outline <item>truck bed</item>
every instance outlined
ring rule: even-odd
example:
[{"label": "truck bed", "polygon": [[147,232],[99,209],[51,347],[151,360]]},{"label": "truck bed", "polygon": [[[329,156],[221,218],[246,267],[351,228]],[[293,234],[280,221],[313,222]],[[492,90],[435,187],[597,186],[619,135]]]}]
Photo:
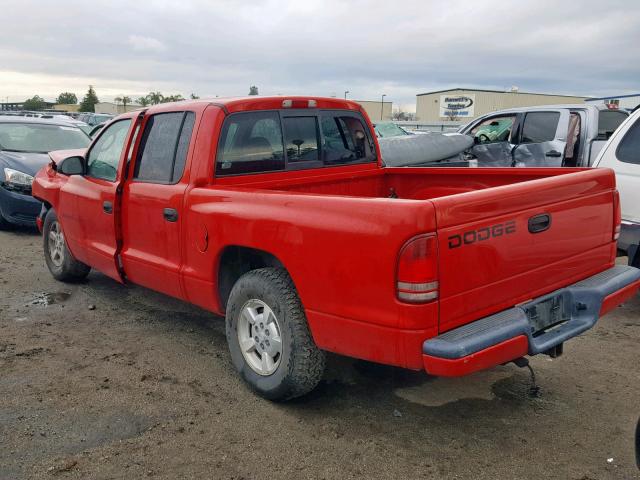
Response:
[{"label": "truck bed", "polygon": [[[425,233],[437,231],[439,250],[440,292],[439,301],[439,332],[445,331],[467,323],[473,319],[491,314],[611,267],[614,257],[612,197],[616,181],[611,172],[586,169],[459,169],[383,168],[370,171],[320,175],[317,170],[307,177],[304,171],[290,177],[268,180],[263,177],[259,183],[249,176],[245,184],[236,178],[232,189],[269,191],[279,197],[278,192],[287,192],[282,198],[292,207],[300,206],[291,192],[301,193],[299,200],[325,198],[321,203],[328,212],[351,218],[354,225],[362,221],[363,211],[369,212],[368,222],[378,217],[381,226],[395,218],[387,234],[392,237],[404,235],[399,227],[418,217],[415,225],[421,225]],[[528,220],[539,214],[549,214],[552,224],[548,231],[532,234],[527,230]],[[484,239],[483,235],[487,228],[502,230],[507,222],[514,222],[515,232]],[[363,199],[372,199],[369,208],[361,203]],[[403,243],[407,238],[394,238],[398,242]],[[318,218],[309,212],[308,219]]]}]

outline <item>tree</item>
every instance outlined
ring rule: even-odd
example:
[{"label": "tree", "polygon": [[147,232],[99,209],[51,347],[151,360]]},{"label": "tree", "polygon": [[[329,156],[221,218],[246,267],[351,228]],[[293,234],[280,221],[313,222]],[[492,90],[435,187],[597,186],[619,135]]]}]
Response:
[{"label": "tree", "polygon": [[147,96],[147,98],[149,102],[149,104],[154,105],[156,105],[163,102],[164,96],[161,92],[157,91],[158,92],[150,92]]},{"label": "tree", "polygon": [[132,103],[132,99],[129,97],[124,95],[120,97],[117,97],[113,100],[117,103],[115,104],[122,103],[123,105],[124,112],[128,111],[126,109],[127,105]]},{"label": "tree", "polygon": [[162,103],[174,102],[183,101],[185,100],[183,96],[180,94],[176,94],[174,95],[170,95],[163,98]]},{"label": "tree", "polygon": [[251,85],[250,90],[248,95],[252,96],[253,95],[259,95],[258,88],[257,86],[252,86]]},{"label": "tree", "polygon": [[150,103],[149,99],[146,97],[140,97],[136,99],[136,103],[143,107],[147,107]]},{"label": "tree", "polygon": [[23,107],[25,110],[29,110],[36,111],[44,109],[46,107],[46,103],[43,98],[35,94],[32,98],[28,99],[24,102]]},{"label": "tree", "polygon": [[82,101],[80,104],[79,111],[82,112],[95,112],[95,105],[100,102],[92,85],[89,85],[89,88]]},{"label": "tree", "polygon": [[194,100],[199,99],[200,97],[194,93],[191,93],[190,96],[191,99]]},{"label": "tree", "polygon": [[74,93],[68,92],[63,92],[57,97],[56,102],[58,104],[77,104],[77,97]]}]

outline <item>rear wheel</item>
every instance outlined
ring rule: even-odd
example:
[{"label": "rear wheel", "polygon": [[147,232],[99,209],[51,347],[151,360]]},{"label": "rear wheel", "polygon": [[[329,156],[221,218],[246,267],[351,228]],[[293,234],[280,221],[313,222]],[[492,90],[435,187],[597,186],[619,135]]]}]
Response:
[{"label": "rear wheel", "polygon": [[61,281],[77,281],[86,278],[90,271],[90,267],[74,258],[67,246],[63,231],[56,214],[54,210],[50,209],[46,215],[43,230],[43,244],[46,264],[54,278]]},{"label": "rear wheel", "polygon": [[302,306],[292,281],[285,269],[264,268],[248,272],[239,279],[232,289],[227,306],[226,331],[232,362],[244,380],[260,395],[271,400],[285,400],[301,396],[313,390],[322,377],[325,365],[325,354],[316,346],[311,336]]},{"label": "rear wheel", "polygon": [[9,230],[13,229],[13,224],[12,224],[5,219],[2,214],[1,212],[0,215],[0,230]]}]

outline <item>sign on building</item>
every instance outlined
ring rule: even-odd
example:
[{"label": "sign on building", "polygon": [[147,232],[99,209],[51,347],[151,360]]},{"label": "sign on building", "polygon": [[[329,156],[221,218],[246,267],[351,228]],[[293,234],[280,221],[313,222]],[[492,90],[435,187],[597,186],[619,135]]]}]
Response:
[{"label": "sign on building", "polygon": [[450,95],[440,95],[439,111],[440,110],[439,116],[444,119],[454,120],[458,118],[470,118],[474,117],[474,111],[475,95],[464,95],[460,96]]}]

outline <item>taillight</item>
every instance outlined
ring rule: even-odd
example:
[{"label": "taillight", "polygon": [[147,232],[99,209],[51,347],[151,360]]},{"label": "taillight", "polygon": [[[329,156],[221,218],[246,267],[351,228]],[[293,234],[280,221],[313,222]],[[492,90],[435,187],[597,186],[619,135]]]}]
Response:
[{"label": "taillight", "polygon": [[619,239],[621,231],[621,213],[620,198],[618,190],[614,190],[613,201],[614,199],[614,210],[613,241],[617,241]]},{"label": "taillight", "polygon": [[438,299],[437,245],[436,236],[431,234],[416,237],[407,242],[400,251],[397,274],[397,295],[399,300],[410,303],[425,303]]}]

